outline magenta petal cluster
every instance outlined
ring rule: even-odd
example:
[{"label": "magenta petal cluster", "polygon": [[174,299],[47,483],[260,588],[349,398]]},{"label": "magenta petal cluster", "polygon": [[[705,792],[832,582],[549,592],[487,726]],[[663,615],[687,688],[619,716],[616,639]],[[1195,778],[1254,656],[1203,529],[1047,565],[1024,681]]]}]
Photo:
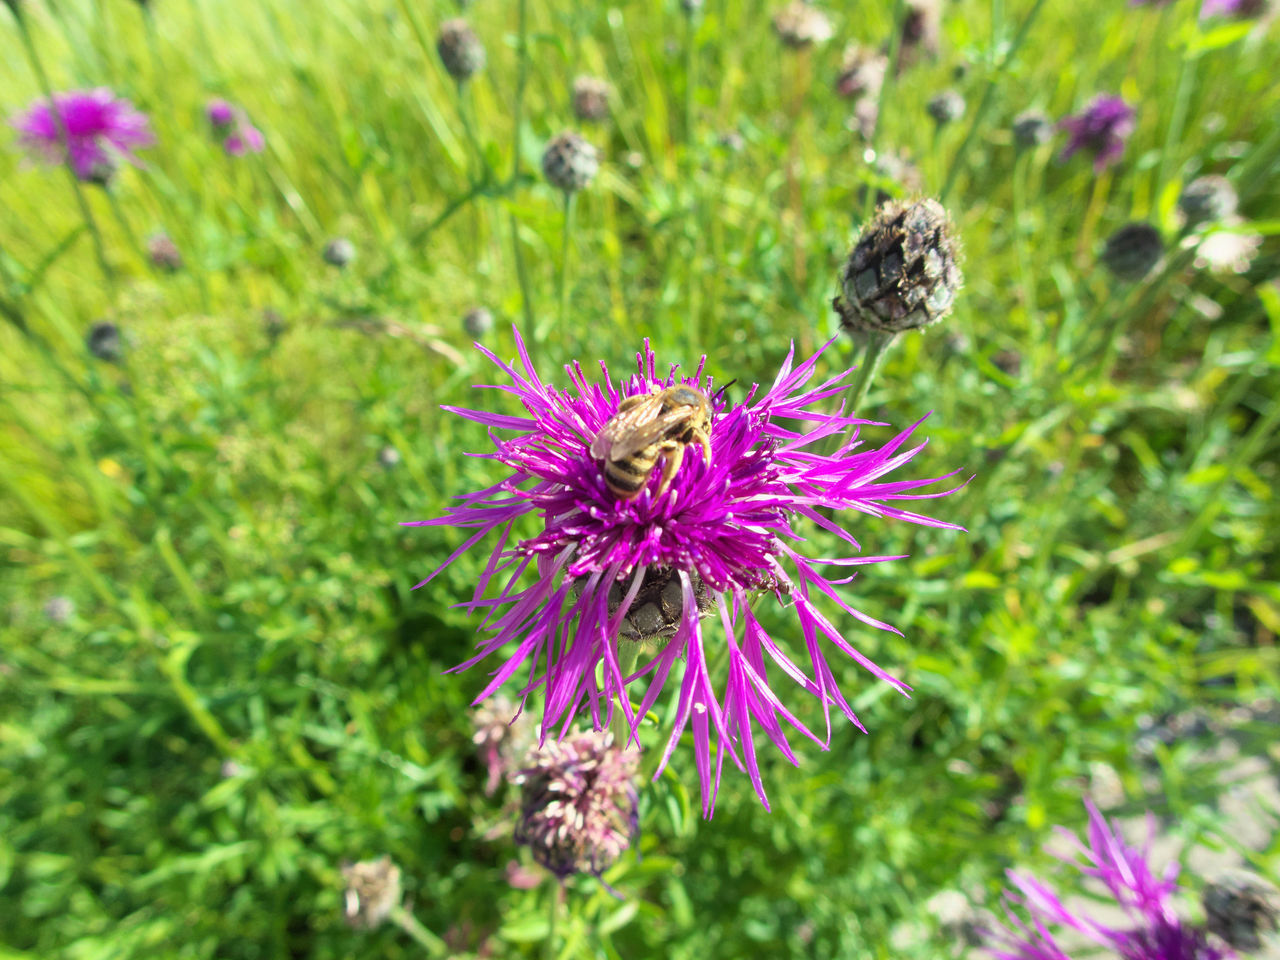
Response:
[{"label": "magenta petal cluster", "polygon": [[265,148],[265,138],[261,131],[250,122],[244,110],[222,98],[215,98],[206,105],[206,114],[211,125],[217,133],[223,136],[223,149],[228,155],[237,157],[252,153],[261,153]]},{"label": "magenta petal cluster", "polygon": [[[944,478],[891,480],[925,445],[910,445],[912,426],[881,446],[864,445],[856,433],[867,421],[821,410],[845,389],[850,371],[813,385],[818,354],[797,366],[790,352],[769,388],[753,387],[740,402],[730,402],[704,375],[705,358],[691,377],[660,372],[646,340],[635,374],[615,384],[602,362],[603,382],[590,384],[577,363],[565,368],[574,389],[559,390],[540,379],[517,332],[519,366],[477,346],[511,381],[496,388],[516,396],[526,416],[446,407],[489,428],[497,451],[483,455],[505,466],[508,475],[487,489],[465,494],[444,516],[409,525],[452,526],[474,531],[440,569],[489,536],[495,541],[467,608],[485,613],[475,656],[456,670],[493,657],[497,665],[476,703],[490,696],[523,669],[522,697],[545,688],[542,735],[564,736],[578,711],[587,708],[597,730],[609,723],[615,708],[622,710],[637,748],[636,728],[669,680],[677,686],[675,720],[658,769],[661,773],[686,728],[691,726],[705,816],[712,814],[725,756],[747,773],[767,808],[753,737],[759,730],[794,764],[787,726],[826,748],[833,705],[862,729],[827,660],[828,650],[838,651],[905,693],[909,688],[863,655],[839,630],[824,606],[845,612],[877,630],[894,629],[848,605],[838,591],[825,572],[900,558],[862,555],[852,534],[830,517],[837,510],[955,530],[960,528],[895,505],[953,492],[913,492]],[[601,464],[588,449],[625,397],[646,394],[677,383],[692,385],[711,397],[710,462],[700,455],[685,456],[668,489],[658,496],[661,469],[635,499],[621,499],[607,487]],[[647,573],[679,584],[682,601],[673,635],[662,648],[642,647],[635,671],[623,674],[617,637]],[[763,593],[794,615],[807,668],[766,631],[751,605]],[[803,726],[772,688],[783,675],[820,701],[826,722],[825,741]],[[800,520],[838,536],[856,555],[832,558],[806,556]],[[708,666],[724,657],[728,662],[727,685],[719,690]],[[850,431],[836,451],[823,454],[828,437]],[[639,690],[637,709],[627,695]]]},{"label": "magenta petal cluster", "polygon": [[1068,133],[1068,142],[1061,155],[1062,160],[1068,159],[1080,150],[1086,150],[1094,155],[1094,172],[1100,172],[1123,156],[1126,140],[1134,130],[1135,110],[1120,97],[1107,94],[1098,95],[1079,115],[1064,117],[1058,127]]},{"label": "magenta petal cluster", "polygon": [[1179,919],[1173,903],[1179,869],[1176,861],[1160,876],[1150,867],[1150,850],[1154,832],[1154,817],[1148,814],[1148,839],[1141,850],[1127,845],[1092,803],[1086,801],[1089,818],[1088,844],[1083,843],[1074,833],[1058,827],[1082,861],[1066,859],[1085,875],[1101,884],[1128,920],[1124,927],[1099,921],[1066,906],[1053,890],[1031,875],[1010,871],[1008,875],[1017,892],[1005,893],[1011,904],[1023,906],[1030,917],[1028,922],[1007,906],[1008,926],[989,931],[989,952],[1000,960],[1072,960],[1059,945],[1051,928],[1066,927],[1101,945],[1123,960],[1224,960],[1235,956],[1233,951],[1210,942],[1206,932]]},{"label": "magenta petal cluster", "polygon": [[122,160],[138,165],[134,151],[153,145],[155,140],[147,118],[126,99],[116,97],[110,89],[104,87],[54,94],[52,109],[47,99],[38,100],[25,111],[12,118],[11,123],[18,132],[21,144],[33,157],[51,165],[60,165],[69,161],[78,179],[86,181],[100,181],[108,178]]}]

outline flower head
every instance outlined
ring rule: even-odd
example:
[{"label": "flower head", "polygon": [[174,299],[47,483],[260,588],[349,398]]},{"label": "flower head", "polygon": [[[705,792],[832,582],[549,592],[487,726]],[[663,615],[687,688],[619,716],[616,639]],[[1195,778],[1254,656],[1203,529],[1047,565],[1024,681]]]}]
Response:
[{"label": "flower head", "polygon": [[578,872],[597,876],[618,860],[631,843],[638,826],[638,794],[633,780],[638,756],[615,747],[608,732],[586,732],[555,743],[549,743],[532,755],[530,766],[520,771],[516,779],[522,788],[522,812],[515,831],[516,842],[530,846],[534,859],[562,880]]},{"label": "flower head", "polygon": [[237,117],[237,109],[227,100],[220,98],[216,98],[209,101],[206,107],[206,114],[211,126],[218,130],[224,130],[232,125]]},{"label": "flower head", "polygon": [[[827,601],[873,628],[894,629],[846,604],[822,568],[851,567],[892,559],[884,556],[809,557],[796,525],[805,518],[860,551],[852,535],[826,514],[841,509],[936,527],[959,528],[894,504],[948,494],[913,492],[935,480],[889,480],[886,476],[912,459],[924,445],[908,446],[914,426],[878,447],[866,445],[856,433],[867,421],[814,409],[846,389],[849,371],[812,386],[818,355],[795,367],[789,353],[771,387],[753,386],[741,402],[730,402],[699,367],[690,377],[660,372],[647,341],[633,375],[619,382],[588,384],[578,363],[565,368],[575,389],[559,390],[540,379],[517,332],[519,365],[478,346],[512,381],[501,388],[522,401],[523,417],[462,408],[445,408],[513,438],[493,437],[497,450],[487,456],[509,470],[506,477],[486,489],[464,495],[444,516],[410,525],[451,526],[475,530],[440,569],[490,534],[497,542],[466,607],[486,612],[475,656],[456,670],[496,656],[500,663],[476,702],[492,695],[522,668],[529,671],[520,696],[545,687],[544,738],[558,726],[562,736],[584,706],[600,730],[619,704],[637,747],[636,729],[670,677],[677,683],[675,721],[658,770],[665,766],[687,726],[691,725],[705,815],[710,816],[725,756],[747,773],[767,806],[752,735],[760,729],[791,762],[797,762],[784,728],[786,724],[825,747],[830,741],[830,707],[835,706],[860,728],[823,650],[828,643],[904,693],[909,689],[857,650],[820,608]],[[613,448],[596,442],[623,406],[662,420],[665,445],[606,462]],[[766,632],[751,606],[764,593],[793,613],[801,632],[808,672]],[[769,683],[783,673],[822,703],[828,738],[822,742],[787,709]],[[627,649],[640,657],[635,670],[623,670],[626,620],[637,638],[666,641]],[[722,647],[729,665],[724,693],[716,691],[708,667]],[[827,456],[812,448],[849,429],[853,433]],[[715,640],[703,617],[720,620],[724,636]],[[636,711],[628,695],[631,685],[644,686]],[[616,492],[623,481],[636,488],[626,495]]]},{"label": "flower head", "polygon": [[437,41],[437,51],[446,70],[452,78],[460,82],[468,80],[486,65],[486,54],[483,44],[465,20],[461,19],[452,19],[442,23]]},{"label": "flower head", "polygon": [[1269,0],[1204,0],[1199,15],[1202,20],[1218,17],[1226,17],[1238,19],[1249,19],[1261,17],[1268,11]]},{"label": "flower head", "polygon": [[784,45],[794,50],[824,43],[834,35],[834,29],[828,17],[819,10],[803,0],[793,0],[788,6],[776,13],[772,21],[775,32]]},{"label": "flower head", "polygon": [[563,132],[550,140],[545,148],[542,159],[543,174],[551,185],[567,193],[574,193],[588,186],[596,176],[600,165],[599,153],[595,147],[579,134],[572,132]]},{"label": "flower head", "polygon": [[498,695],[475,709],[473,716],[473,742],[477,747],[487,772],[485,795],[492,795],[505,778],[516,771],[525,754],[534,744],[534,731],[525,714],[506,696]]},{"label": "flower head", "polygon": [[1011,905],[1024,907],[1031,917],[1028,923],[1006,906],[1010,926],[986,930],[991,954],[1000,960],[1071,960],[1056,941],[1050,926],[1064,926],[1113,951],[1122,960],[1224,960],[1235,955],[1210,943],[1205,931],[1181,921],[1173,907],[1178,866],[1175,862],[1159,876],[1149,862],[1155,818],[1148,814],[1148,840],[1141,850],[1128,846],[1091,802],[1085,802],[1090,817],[1087,846],[1074,833],[1058,828],[1084,862],[1064,858],[1084,875],[1102,884],[1126,918],[1123,927],[1101,922],[1067,906],[1052,889],[1034,877],[1011,870],[1008,875],[1018,893],[1005,893]]},{"label": "flower head", "polygon": [[213,129],[223,137],[223,149],[228,155],[237,157],[252,153],[261,153],[265,148],[265,138],[262,132],[251,123],[245,111],[241,108],[221,98],[215,98],[206,105],[206,115]]},{"label": "flower head", "polygon": [[106,182],[122,160],[138,165],[134,151],[153,145],[155,141],[146,116],[134,108],[130,101],[115,96],[109,88],[91,89],[54,94],[52,110],[47,99],[40,99],[10,121],[20,135],[20,143],[31,155],[50,165],[69,162],[77,178],[90,182]]},{"label": "flower head", "polygon": [[341,870],[346,886],[344,894],[344,918],[348,924],[357,929],[371,929],[380,926],[400,903],[401,895],[401,871],[387,855],[378,859],[342,865]]},{"label": "flower head", "polygon": [[1069,140],[1061,155],[1061,159],[1065,160],[1084,148],[1094,154],[1094,172],[1100,172],[1123,156],[1125,142],[1134,129],[1135,111],[1121,97],[1105,94],[1097,96],[1079,115],[1065,117],[1058,126],[1069,134]]}]

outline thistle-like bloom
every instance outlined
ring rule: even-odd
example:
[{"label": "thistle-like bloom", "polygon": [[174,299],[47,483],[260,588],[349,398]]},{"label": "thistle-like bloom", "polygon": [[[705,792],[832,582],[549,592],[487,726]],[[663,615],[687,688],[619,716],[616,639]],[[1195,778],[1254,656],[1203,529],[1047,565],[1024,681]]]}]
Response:
[{"label": "thistle-like bloom", "polygon": [[[877,448],[865,445],[856,432],[866,421],[817,409],[847,388],[848,371],[813,386],[817,354],[796,367],[790,352],[771,387],[753,386],[741,402],[731,403],[698,368],[690,377],[658,373],[656,358],[646,343],[635,374],[619,383],[588,384],[578,363],[566,368],[575,389],[559,390],[540,379],[517,333],[520,364],[504,362],[483,346],[477,347],[508,376],[525,416],[458,408],[445,408],[513,438],[494,437],[497,452],[485,455],[506,467],[509,475],[487,489],[463,495],[445,516],[412,524],[474,529],[441,569],[490,534],[497,540],[467,608],[486,612],[475,656],[456,670],[495,656],[500,662],[476,703],[492,695],[522,668],[529,672],[520,695],[545,687],[544,739],[558,726],[562,737],[580,708],[587,707],[598,730],[608,723],[619,703],[637,747],[636,728],[671,677],[678,686],[675,721],[658,768],[660,773],[691,722],[705,816],[711,816],[725,755],[748,774],[767,807],[752,735],[761,730],[795,764],[785,725],[827,747],[832,705],[863,729],[837,684],[823,647],[832,646],[905,693],[909,688],[873,663],[848,641],[820,606],[828,602],[871,627],[894,630],[845,603],[821,568],[858,566],[895,558],[880,556],[806,557],[796,522],[806,519],[860,551],[857,541],[828,514],[843,509],[941,528],[960,529],[893,504],[952,492],[915,493],[936,479],[887,479],[924,447],[908,445],[913,426]],[[682,383],[706,397],[710,410],[707,451],[693,442],[666,483],[667,455],[656,453],[648,477],[639,469],[639,491],[627,498],[616,493],[590,447],[625,399],[645,396]],[[751,605],[763,593],[795,615],[809,663],[807,671],[766,632]],[[798,721],[770,686],[783,674],[821,701],[828,729],[825,743]],[[707,665],[723,655],[729,661],[724,693],[716,690]],[[627,673],[619,648],[650,653]],[[830,436],[853,430],[832,455],[818,452]],[[719,617],[724,635],[704,629],[703,618]],[[643,686],[636,711],[628,696],[632,685]]]},{"label": "thistle-like bloom", "polygon": [[1126,140],[1134,130],[1135,112],[1121,97],[1105,94],[1097,96],[1079,115],[1065,117],[1058,126],[1069,134],[1069,140],[1060,157],[1065,161],[1083,148],[1094,154],[1094,172],[1100,172],[1123,156]]},{"label": "thistle-like bloom", "polygon": [[491,797],[505,778],[515,773],[526,752],[535,744],[534,732],[527,718],[506,696],[498,695],[475,709],[473,716],[473,741],[485,766],[487,775],[485,794]]},{"label": "thistle-like bloom", "polygon": [[562,880],[578,872],[598,876],[619,859],[631,843],[638,827],[638,796],[634,779],[638,756],[615,747],[608,732],[586,732],[556,743],[548,743],[532,755],[530,766],[520,771],[516,779],[522,788],[522,809],[515,833],[516,842],[529,846],[535,860]]},{"label": "thistle-like bloom", "polygon": [[221,98],[215,98],[206,105],[206,116],[216,132],[223,136],[223,149],[230,156],[238,157],[253,153],[261,153],[265,148],[265,138],[262,132],[252,124],[244,110]]},{"label": "thistle-like bloom", "polygon": [[54,94],[52,110],[47,99],[36,100],[26,111],[15,116],[11,122],[20,135],[20,143],[34,157],[50,165],[58,165],[69,162],[77,178],[87,182],[102,183],[108,181],[121,160],[140,165],[133,151],[153,145],[155,141],[148,119],[126,99],[116,97],[109,88],[90,89]]},{"label": "thistle-like bloom", "polygon": [[1199,16],[1203,20],[1215,17],[1225,17],[1239,19],[1249,19],[1261,17],[1268,12],[1269,0],[1204,0]]},{"label": "thistle-like bloom", "polygon": [[1067,927],[1108,949],[1123,960],[1222,960],[1236,956],[1229,950],[1212,944],[1203,929],[1189,925],[1177,916],[1173,904],[1179,867],[1175,861],[1160,877],[1153,870],[1149,861],[1155,818],[1148,814],[1148,839],[1141,850],[1128,846],[1091,802],[1086,802],[1090,822],[1087,847],[1074,833],[1058,828],[1084,862],[1064,857],[1086,876],[1101,883],[1127,918],[1126,926],[1114,926],[1094,919],[1066,906],[1056,893],[1032,875],[1009,871],[1008,875],[1018,893],[1006,892],[1010,904],[1023,906],[1030,915],[1029,923],[1006,905],[1010,926],[987,930],[989,952],[1000,960],[1072,960],[1057,943],[1051,926]]}]

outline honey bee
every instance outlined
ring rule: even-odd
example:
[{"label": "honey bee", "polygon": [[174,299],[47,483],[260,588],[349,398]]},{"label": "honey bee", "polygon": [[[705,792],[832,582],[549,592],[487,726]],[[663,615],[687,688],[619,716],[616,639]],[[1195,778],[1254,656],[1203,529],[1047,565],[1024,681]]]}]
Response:
[{"label": "honey bee", "polygon": [[659,459],[663,459],[662,476],[656,495],[660,496],[666,491],[680,466],[686,447],[696,444],[700,447],[705,461],[709,465],[711,461],[710,434],[712,406],[706,394],[686,384],[677,384],[645,394],[624,398],[619,405],[618,411],[604,426],[591,443],[590,452],[593,457],[603,460],[606,485],[621,499],[630,500],[639,496],[657,466]]}]

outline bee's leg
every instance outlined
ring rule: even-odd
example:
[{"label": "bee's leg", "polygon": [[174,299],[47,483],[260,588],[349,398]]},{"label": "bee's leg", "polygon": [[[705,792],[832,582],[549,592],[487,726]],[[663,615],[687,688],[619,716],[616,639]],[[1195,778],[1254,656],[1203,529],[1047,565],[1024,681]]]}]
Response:
[{"label": "bee's leg", "polygon": [[685,447],[681,444],[673,444],[666,451],[660,484],[655,497],[661,497],[667,490],[682,462]]},{"label": "bee's leg", "polygon": [[710,466],[712,458],[712,453],[710,444],[709,435],[706,431],[700,431],[695,434],[695,439],[702,451],[705,463]]}]

